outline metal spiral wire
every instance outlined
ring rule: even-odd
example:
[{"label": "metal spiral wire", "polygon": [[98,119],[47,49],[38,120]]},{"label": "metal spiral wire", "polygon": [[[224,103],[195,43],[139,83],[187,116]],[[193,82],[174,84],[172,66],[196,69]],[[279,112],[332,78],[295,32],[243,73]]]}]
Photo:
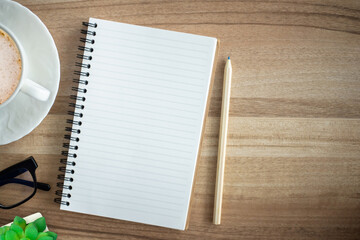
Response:
[{"label": "metal spiral wire", "polygon": [[[68,105],[73,109],[66,112],[74,118],[66,120],[67,123],[72,125],[65,128],[65,131],[70,133],[64,135],[64,139],[70,140],[62,145],[66,149],[60,153],[67,158],[60,159],[61,166],[59,168],[60,173],[57,178],[63,182],[57,182],[57,187],[61,188],[54,193],[58,196],[53,201],[64,206],[70,206],[71,191],[73,187],[71,184],[74,180],[75,169],[77,156],[76,151],[80,148],[77,144],[80,140],[82,121],[80,119],[84,117],[83,111],[85,107],[84,103],[86,99],[85,95],[87,91],[86,87],[89,83],[88,79],[91,75],[87,70],[91,68],[91,64],[87,62],[83,63],[76,62],[75,66],[83,68],[81,71],[74,71],[75,75],[79,76],[79,79],[73,79],[74,84],[75,83],[79,85],[72,87],[72,91],[77,93],[70,95],[70,100],[76,100],[76,104],[72,102]],[[80,38],[80,42],[91,45],[95,44],[95,40],[96,32],[94,28],[97,28],[97,23],[82,22],[83,26],[87,27],[87,30],[81,30],[81,34],[86,34],[86,38]],[[79,46],[78,50],[82,51],[82,54],[77,54],[77,58],[87,61],[91,61],[94,57],[90,54],[94,52],[94,47],[85,46]]]}]

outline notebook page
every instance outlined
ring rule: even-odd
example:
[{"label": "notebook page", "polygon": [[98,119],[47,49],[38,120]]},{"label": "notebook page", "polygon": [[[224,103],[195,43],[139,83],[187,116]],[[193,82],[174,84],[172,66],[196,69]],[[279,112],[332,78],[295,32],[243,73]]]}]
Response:
[{"label": "notebook page", "polygon": [[89,76],[79,78],[88,81],[88,85],[84,86],[86,93],[78,93],[78,96],[87,98],[85,102],[78,101],[77,104],[84,105],[84,109],[76,109],[83,117],[74,117],[74,121],[82,121],[82,126],[72,126],[81,133],[72,133],[72,137],[77,137],[81,140],[70,144],[78,146],[77,150],[69,150],[69,154],[76,154],[75,166],[68,166],[67,170],[74,170],[74,174],[66,173],[66,177],[73,178],[72,189],[63,191],[71,194],[71,198],[62,200],[71,202],[69,206],[60,206],[65,210],[179,229],[185,228],[201,135],[217,40],[213,38],[90,18],[89,23],[97,23],[97,28],[88,28],[96,31],[96,36],[87,35],[87,39],[95,39],[94,44],[86,43],[86,47],[93,48],[93,52],[84,52],[84,54],[92,56],[92,60],[83,60],[83,64],[91,64],[91,69],[82,68],[82,72],[88,72]]}]

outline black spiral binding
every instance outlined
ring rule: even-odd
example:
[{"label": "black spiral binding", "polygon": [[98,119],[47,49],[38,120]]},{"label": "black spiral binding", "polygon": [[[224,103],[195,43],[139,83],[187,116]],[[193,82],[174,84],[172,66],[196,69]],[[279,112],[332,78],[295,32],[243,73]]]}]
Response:
[{"label": "black spiral binding", "polygon": [[[60,153],[67,158],[60,159],[61,166],[59,167],[59,171],[63,173],[58,175],[58,180],[63,181],[57,183],[57,187],[61,189],[54,192],[58,197],[53,200],[59,204],[69,206],[71,201],[62,199],[71,199],[71,191],[74,187],[70,184],[75,181],[72,176],[75,172],[76,161],[77,155],[74,151],[78,150],[77,142],[80,142],[79,134],[81,134],[81,129],[82,123],[81,119],[83,116],[82,110],[86,107],[82,103],[86,101],[86,97],[82,95],[87,93],[86,85],[90,82],[86,79],[90,76],[89,72],[84,71],[84,69],[90,69],[92,64],[86,63],[75,62],[75,66],[82,68],[82,71],[74,71],[74,74],[79,76],[79,79],[73,79],[73,82],[79,85],[75,87],[72,87],[72,91],[77,92],[77,93],[70,96],[70,99],[76,100],[76,103],[69,103],[69,106],[74,110],[66,112],[74,117],[71,119],[67,119],[67,123],[72,125],[65,128],[65,131],[69,132],[69,134],[64,135],[64,138],[70,141],[62,145],[66,149]],[[93,45],[95,41],[96,32],[94,28],[97,28],[97,23],[82,22],[83,25],[89,29],[85,30],[81,30],[81,33],[87,35],[86,38],[80,38],[80,42]],[[77,48],[84,54],[77,54],[77,58],[90,61],[93,59],[91,55],[94,51],[94,48],[90,47],[80,46]]]}]

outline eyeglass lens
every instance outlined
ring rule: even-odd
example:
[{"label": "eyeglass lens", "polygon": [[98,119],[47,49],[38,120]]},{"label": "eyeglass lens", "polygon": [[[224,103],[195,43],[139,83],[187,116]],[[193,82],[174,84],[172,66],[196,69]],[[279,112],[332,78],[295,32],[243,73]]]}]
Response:
[{"label": "eyeglass lens", "polygon": [[17,169],[10,172],[0,177],[0,204],[6,207],[8,207],[23,201],[33,194],[35,190],[34,180],[30,172],[24,168],[20,168],[22,169]]}]

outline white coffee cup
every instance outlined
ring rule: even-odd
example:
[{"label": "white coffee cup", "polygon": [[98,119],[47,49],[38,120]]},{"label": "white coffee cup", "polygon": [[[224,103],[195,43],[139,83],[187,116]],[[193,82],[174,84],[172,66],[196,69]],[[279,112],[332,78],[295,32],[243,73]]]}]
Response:
[{"label": "white coffee cup", "polygon": [[32,80],[27,77],[29,73],[29,63],[25,52],[20,42],[16,37],[9,29],[4,26],[0,24],[0,29],[10,36],[17,46],[18,49],[20,53],[22,68],[21,76],[17,87],[10,97],[4,102],[0,105],[0,109],[4,107],[12,101],[16,96],[20,90],[30,96],[40,101],[47,101],[50,95],[50,91]]}]

